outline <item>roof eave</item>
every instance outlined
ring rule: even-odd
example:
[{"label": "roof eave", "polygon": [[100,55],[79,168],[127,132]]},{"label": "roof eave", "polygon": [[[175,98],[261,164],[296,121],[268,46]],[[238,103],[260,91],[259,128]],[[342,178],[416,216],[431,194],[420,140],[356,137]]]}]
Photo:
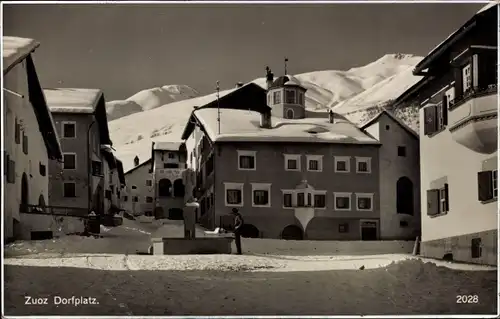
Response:
[{"label": "roof eave", "polygon": [[13,62],[4,70],[3,69],[3,74],[5,75],[13,68],[18,64],[24,60],[37,49],[40,45],[40,43],[39,42],[35,42],[32,48],[27,52],[19,57]]}]

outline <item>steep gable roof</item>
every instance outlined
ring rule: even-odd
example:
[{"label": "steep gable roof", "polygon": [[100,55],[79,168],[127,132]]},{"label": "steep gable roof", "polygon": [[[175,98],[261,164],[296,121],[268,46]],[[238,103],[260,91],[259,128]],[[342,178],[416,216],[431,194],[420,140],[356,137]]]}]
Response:
[{"label": "steep gable roof", "polygon": [[364,130],[370,126],[375,123],[380,119],[382,115],[385,115],[401,127],[411,135],[417,139],[419,139],[419,136],[417,132],[416,132],[407,125],[405,123],[390,112],[384,109],[378,114],[373,118],[361,126],[361,129]]},{"label": "steep gable roof", "polygon": [[131,173],[137,169],[146,165],[147,164],[151,163],[152,159],[150,157],[149,159],[130,169],[123,174],[126,175],[127,175]]}]

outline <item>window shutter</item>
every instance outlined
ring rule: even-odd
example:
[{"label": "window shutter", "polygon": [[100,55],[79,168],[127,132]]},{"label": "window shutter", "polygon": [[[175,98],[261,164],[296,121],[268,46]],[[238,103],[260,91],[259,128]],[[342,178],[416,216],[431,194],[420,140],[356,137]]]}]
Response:
[{"label": "window shutter", "polygon": [[478,172],[477,177],[478,175],[478,200],[481,201],[485,201],[489,200],[493,198],[492,171],[481,171],[483,172]]},{"label": "window shutter", "polygon": [[445,203],[446,207],[445,208],[447,213],[449,210],[449,184],[446,183],[444,186],[445,192]]},{"label": "window shutter", "polygon": [[20,144],[20,123],[19,125],[18,120],[16,117],[15,122],[15,142],[16,144]]},{"label": "window shutter", "polygon": [[454,83],[455,91],[455,101],[458,101],[463,95],[463,90],[462,75],[461,70],[460,68],[456,68],[454,73],[455,77],[455,85]]},{"label": "window shutter", "polygon": [[436,130],[436,106],[430,106],[425,108],[424,109],[424,134],[427,135],[434,133]]},{"label": "window shutter", "polygon": [[23,131],[23,137],[22,142],[23,140],[22,146],[24,154],[28,154],[28,137]]},{"label": "window shutter", "polygon": [[435,189],[432,189],[427,191],[427,215],[430,216],[437,215],[439,212],[439,190]]},{"label": "window shutter", "polygon": [[445,93],[443,96],[442,107],[441,105],[442,109],[443,125],[448,125],[448,98]]}]

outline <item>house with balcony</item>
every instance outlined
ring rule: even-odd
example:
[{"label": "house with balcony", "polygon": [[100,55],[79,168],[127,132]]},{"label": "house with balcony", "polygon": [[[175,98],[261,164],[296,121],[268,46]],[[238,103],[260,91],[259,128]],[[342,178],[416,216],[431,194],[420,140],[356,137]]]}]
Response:
[{"label": "house with balcony", "polygon": [[103,163],[103,152],[101,147],[105,145],[111,146],[112,142],[109,135],[105,106],[105,100],[102,91],[97,89],[53,88],[55,89],[44,89],[44,94],[55,122],[63,153],[63,163],[52,162],[49,166],[50,183],[49,198],[51,204],[86,215],[92,210],[102,215],[105,211],[105,183]]},{"label": "house with balcony", "polygon": [[140,159],[137,155],[134,159],[134,165],[132,168],[125,172],[124,176],[126,185],[122,189],[120,197],[121,197],[122,208],[135,216],[141,215],[152,216],[154,209],[154,191],[153,176],[151,166],[152,159],[148,158],[141,163]]},{"label": "house with balcony", "polygon": [[251,237],[294,239],[376,240],[380,238],[379,153],[380,143],[373,137],[360,129],[343,117],[332,112],[312,116],[305,109],[305,88],[286,75],[275,80],[268,68],[267,79],[267,93],[263,100],[257,95],[250,107],[240,108],[246,97],[235,92],[230,103],[223,97],[217,101],[220,108],[202,106],[194,110],[187,124],[182,137],[186,142],[189,168],[195,172],[195,190],[199,194],[200,214],[199,222],[207,228],[228,227],[230,223],[224,218],[233,208],[237,208],[245,219],[244,236]]},{"label": "house with balcony", "polygon": [[154,205],[156,209],[162,212],[161,215],[172,219],[183,219],[183,210],[185,201],[186,191],[184,176],[186,169],[187,152],[184,142],[164,142],[158,141],[152,143],[152,155],[151,168],[153,176],[152,182],[154,189]]},{"label": "house with balcony", "polygon": [[6,242],[19,239],[38,239],[40,233],[52,233],[52,216],[25,214],[28,205],[42,208],[49,204],[49,178],[48,167],[50,162],[62,161],[62,153],[55,124],[46,103],[33,60],[34,51],[39,47],[39,43],[32,39],[3,36],[3,101],[4,105],[2,126],[4,137],[3,150],[4,154],[3,183],[5,200],[3,209],[4,227],[4,238]]},{"label": "house with balcony", "polygon": [[498,4],[492,3],[484,7],[429,53],[414,69],[413,74],[424,78],[400,96],[396,101],[399,107],[412,104],[420,104],[420,145],[422,228],[421,254],[428,257],[441,258],[452,258],[459,261],[487,264],[497,264],[498,188],[498,111],[497,70]]}]

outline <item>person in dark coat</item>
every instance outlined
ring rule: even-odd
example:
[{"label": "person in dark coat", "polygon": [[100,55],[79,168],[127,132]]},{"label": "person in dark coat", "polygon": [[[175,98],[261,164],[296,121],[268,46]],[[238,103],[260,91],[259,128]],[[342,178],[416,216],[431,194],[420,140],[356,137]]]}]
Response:
[{"label": "person in dark coat", "polygon": [[237,250],[237,254],[241,255],[242,254],[241,243],[241,230],[244,223],[244,221],[241,215],[236,208],[233,208],[231,212],[231,213],[234,217],[234,228],[235,242]]}]

